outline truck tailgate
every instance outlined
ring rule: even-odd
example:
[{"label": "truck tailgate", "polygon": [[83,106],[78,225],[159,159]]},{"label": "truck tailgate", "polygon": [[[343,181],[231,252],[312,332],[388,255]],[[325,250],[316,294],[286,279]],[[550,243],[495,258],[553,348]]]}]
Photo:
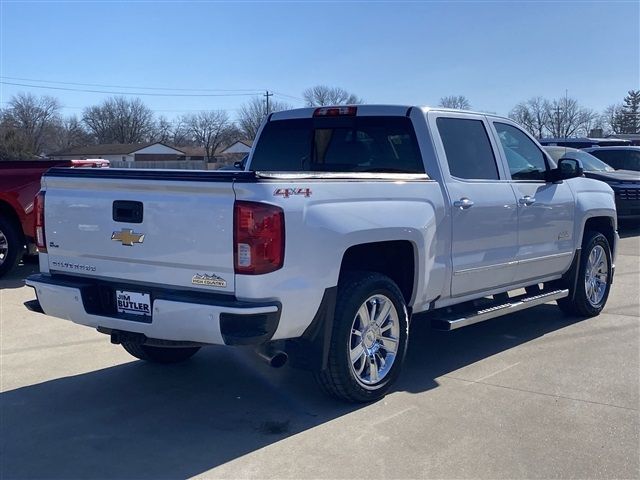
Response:
[{"label": "truck tailgate", "polygon": [[201,182],[195,172],[173,175],[169,172],[150,174],[132,170],[119,174],[113,169],[108,173],[57,173],[53,171],[44,178],[45,194],[45,228],[50,272],[117,280],[124,282],[161,285],[227,293],[234,293],[233,236],[233,206],[234,202],[233,177],[223,174],[218,177],[204,171]]}]

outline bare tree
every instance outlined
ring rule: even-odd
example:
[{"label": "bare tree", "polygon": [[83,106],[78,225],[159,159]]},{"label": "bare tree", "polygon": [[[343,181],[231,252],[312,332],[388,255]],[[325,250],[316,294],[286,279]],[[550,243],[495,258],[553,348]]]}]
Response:
[{"label": "bare tree", "polygon": [[288,104],[276,101],[270,101],[268,109],[265,101],[258,97],[256,97],[241,106],[238,116],[238,126],[245,139],[252,140],[254,139],[261,124],[265,117],[271,113],[277,111],[285,110],[291,108]]},{"label": "bare tree", "polygon": [[205,148],[205,153],[208,161],[213,158],[216,151],[223,143],[225,139],[225,134],[230,126],[229,118],[226,112],[222,110],[216,111],[204,111],[184,117],[184,122],[193,138],[197,143]]},{"label": "bare tree", "polygon": [[465,96],[461,95],[447,96],[441,98],[439,104],[440,107],[455,109],[465,110],[469,110],[471,107],[470,101]]},{"label": "bare tree", "polygon": [[174,123],[172,131],[172,144],[176,146],[185,146],[194,144],[193,138],[191,137],[190,132],[187,126],[184,122],[183,119],[179,119]]},{"label": "bare tree", "polygon": [[549,117],[548,128],[551,137],[558,138],[565,138],[574,136],[577,132],[584,121],[584,109],[578,103],[576,99],[567,97],[563,97],[552,101],[548,103],[548,113]]},{"label": "bare tree", "polygon": [[155,123],[153,130],[152,139],[155,141],[167,144],[173,143],[173,132],[174,124],[165,117],[164,116],[160,116]]},{"label": "bare tree", "polygon": [[74,115],[60,120],[53,129],[53,134],[52,147],[56,150],[62,150],[77,146],[87,145],[93,143],[93,139],[91,135],[86,129],[80,120]]},{"label": "bare tree", "polygon": [[323,85],[318,85],[307,89],[302,93],[307,106],[311,107],[316,106],[339,105],[360,104],[365,102],[361,98],[339,87],[330,87]]},{"label": "bare tree", "polygon": [[579,118],[579,126],[576,133],[581,136],[585,136],[586,137],[590,136],[592,131],[597,130],[604,130],[603,125],[603,121],[602,117],[599,113],[592,109],[588,108],[582,108]]},{"label": "bare tree", "polygon": [[101,105],[89,107],[84,110],[82,119],[84,123],[99,143],[137,143],[147,141],[153,135],[154,122],[153,113],[139,98],[129,99],[122,97],[113,97],[104,101]]},{"label": "bare tree", "polygon": [[184,116],[177,118],[171,121],[162,116],[161,116],[156,123],[153,136],[152,135],[153,140],[175,146],[193,146],[197,145],[189,128],[186,124]]},{"label": "bare tree", "polygon": [[606,134],[617,134],[621,133],[624,128],[624,117],[622,113],[623,111],[621,104],[612,104],[605,109],[602,115],[602,120],[604,128]]},{"label": "bare tree", "polygon": [[41,154],[52,129],[59,119],[60,104],[57,99],[47,96],[37,97],[29,93],[21,93],[9,99],[8,108],[3,111],[3,122],[6,128],[12,129],[14,133],[10,137],[21,145],[21,149],[33,155]]},{"label": "bare tree", "polygon": [[519,103],[513,108],[509,114],[509,118],[515,121],[521,125],[537,138],[542,138],[548,126],[549,118],[549,108],[548,101],[540,97],[534,97],[526,101]]},{"label": "bare tree", "polygon": [[33,154],[29,150],[24,139],[21,135],[19,135],[13,123],[8,116],[6,110],[0,111],[0,160],[25,160],[33,158]]}]

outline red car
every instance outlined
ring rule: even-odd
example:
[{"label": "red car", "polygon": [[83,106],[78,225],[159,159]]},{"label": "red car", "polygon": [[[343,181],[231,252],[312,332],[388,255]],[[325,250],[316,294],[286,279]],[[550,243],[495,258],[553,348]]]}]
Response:
[{"label": "red car", "polygon": [[24,253],[36,253],[35,245],[33,237],[34,225],[33,203],[36,195],[40,188],[40,180],[43,173],[53,167],[109,167],[109,161],[100,159],[93,160],[27,161],[0,161],[0,277],[12,270],[19,261]]}]

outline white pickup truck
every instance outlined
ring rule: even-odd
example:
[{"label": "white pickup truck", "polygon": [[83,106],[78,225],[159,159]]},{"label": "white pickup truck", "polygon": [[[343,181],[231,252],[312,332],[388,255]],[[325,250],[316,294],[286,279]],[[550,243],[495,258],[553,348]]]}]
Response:
[{"label": "white pickup truck", "polygon": [[166,363],[185,360],[206,345],[252,345],[275,367],[287,361],[312,370],[323,389],[347,401],[364,402],[382,398],[398,376],[406,352],[410,318],[418,312],[436,328],[454,329],[555,300],[563,311],[582,316],[598,315],[606,303],[613,276],[617,231],[614,195],[608,184],[583,177],[579,160],[562,158],[556,165],[535,140],[511,120],[488,114],[419,107],[366,105],[299,109],[271,114],[263,123],[244,171],[106,170],[52,169],[44,177],[37,203],[36,237],[40,251],[40,273],[27,279],[38,295],[29,308],[98,329],[139,359]]}]

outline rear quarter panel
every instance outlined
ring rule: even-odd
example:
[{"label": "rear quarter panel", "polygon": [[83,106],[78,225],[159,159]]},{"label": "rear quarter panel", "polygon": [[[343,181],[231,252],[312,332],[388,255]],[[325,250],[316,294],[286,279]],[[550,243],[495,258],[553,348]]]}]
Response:
[{"label": "rear quarter panel", "polygon": [[[236,296],[242,300],[281,300],[283,307],[280,325],[273,339],[299,337],[313,318],[320,304],[325,289],[337,285],[342,259],[347,249],[353,245],[392,240],[409,240],[414,247],[416,276],[412,304],[418,311],[429,301],[443,293],[449,252],[438,239],[439,225],[445,217],[441,189],[436,182],[430,180],[400,181],[295,180],[290,182],[274,181],[235,185],[236,200],[268,202],[282,207],[285,213],[285,255],[283,268],[270,274],[256,276],[236,275]],[[310,189],[311,196],[295,195],[284,198],[273,193],[282,188]]]}]

